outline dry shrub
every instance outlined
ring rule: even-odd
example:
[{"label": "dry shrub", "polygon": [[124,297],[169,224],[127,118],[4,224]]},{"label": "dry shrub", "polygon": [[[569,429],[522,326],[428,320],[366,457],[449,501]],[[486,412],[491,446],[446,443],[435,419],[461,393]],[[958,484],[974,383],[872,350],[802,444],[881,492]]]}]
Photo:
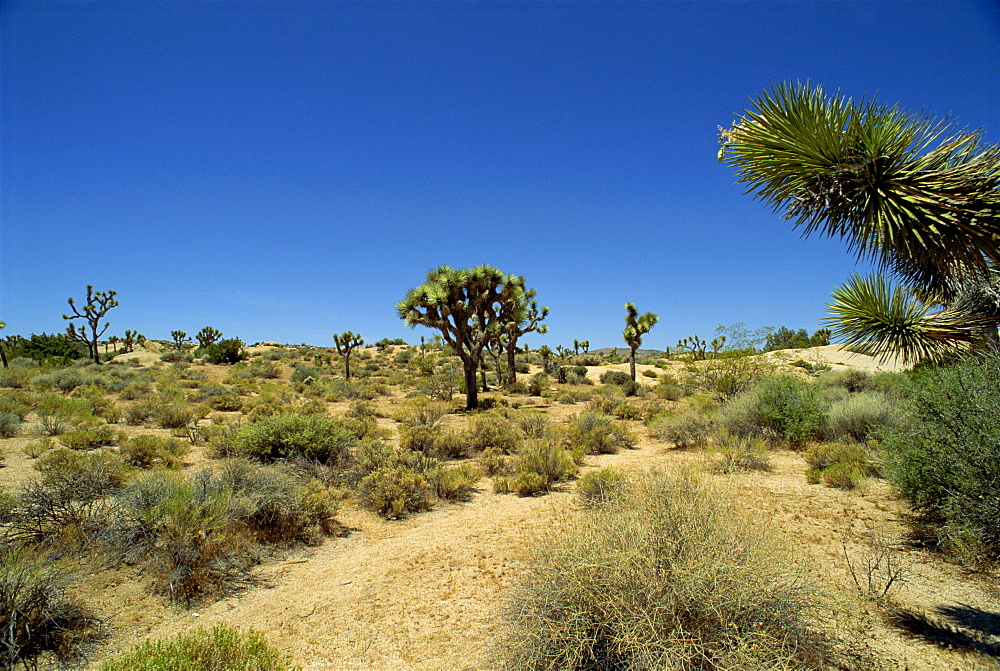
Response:
[{"label": "dry shrub", "polygon": [[769,448],[767,441],[761,438],[749,438],[738,436],[732,436],[723,432],[716,439],[714,453],[718,454],[721,458],[712,465],[716,472],[727,474],[754,471],[771,471]]},{"label": "dry shrub", "polygon": [[387,519],[399,519],[411,512],[419,512],[430,508],[431,487],[423,475],[404,465],[397,464],[376,469],[362,479],[358,487],[366,502],[379,514]]},{"label": "dry shrub", "polygon": [[77,660],[82,656],[80,646],[97,637],[99,621],[67,593],[73,578],[61,565],[48,560],[35,561],[23,551],[7,549],[0,558],[0,669],[13,669],[19,664],[27,668],[36,668],[38,656],[51,655],[62,665]]},{"label": "dry shrub", "polygon": [[130,465],[142,468],[148,468],[159,464],[172,469],[180,468],[183,464],[183,458],[188,450],[188,445],[176,438],[168,438],[152,435],[137,435],[129,439],[120,446],[119,452],[124,462]]},{"label": "dry shrub", "polygon": [[521,442],[521,436],[518,430],[505,416],[492,412],[480,414],[470,417],[466,434],[467,440],[471,448],[477,451],[484,451],[491,449],[506,454],[513,454]]},{"label": "dry shrub", "polygon": [[655,417],[649,424],[650,434],[659,440],[671,443],[682,449],[693,448],[701,448],[706,446],[714,428],[714,422],[694,408],[689,407],[676,413],[665,413]]},{"label": "dry shrub", "polygon": [[579,450],[586,454],[613,454],[624,448],[629,449],[634,448],[638,439],[624,427],[615,422],[611,417],[597,411],[589,410],[579,415],[571,418],[569,428],[566,433],[566,446],[573,450]]},{"label": "dry shrub", "polygon": [[536,551],[523,584],[512,603],[499,666],[509,670],[532,669],[595,670],[602,669],[659,670],[663,669],[752,671],[822,668],[824,653],[819,637],[807,628],[816,608],[816,593],[809,588],[788,550],[772,535],[738,514],[725,497],[692,479],[653,474],[633,476],[622,495],[566,518],[552,541]]},{"label": "dry shrub", "polygon": [[588,473],[580,478],[577,484],[577,491],[584,503],[590,505],[601,504],[612,498],[620,496],[627,483],[625,474],[608,467]]}]

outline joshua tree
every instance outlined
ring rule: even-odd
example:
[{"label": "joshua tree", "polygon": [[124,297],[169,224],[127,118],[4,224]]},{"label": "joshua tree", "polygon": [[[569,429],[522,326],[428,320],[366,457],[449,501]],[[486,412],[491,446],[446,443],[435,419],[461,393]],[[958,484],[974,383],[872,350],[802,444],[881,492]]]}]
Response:
[{"label": "joshua tree", "polygon": [[113,347],[116,353],[118,350],[118,343],[120,342],[120,338],[116,335],[113,335],[109,337],[108,341]]},{"label": "joshua tree", "polygon": [[478,408],[478,393],[476,376],[481,362],[484,347],[504,331],[511,318],[510,306],[524,302],[523,280],[487,265],[482,265],[469,269],[462,270],[441,266],[429,272],[425,283],[409,291],[404,299],[397,304],[398,315],[410,326],[422,325],[439,330],[444,340],[460,358],[463,364],[467,399],[466,408],[470,410]]},{"label": "joshua tree", "polygon": [[726,335],[720,335],[715,338],[711,341],[712,353],[712,359],[716,358],[718,354],[722,349],[725,345],[726,339]]},{"label": "joshua tree", "polygon": [[123,345],[123,351],[127,353],[133,351],[136,342],[145,340],[145,338],[133,330],[126,330]]},{"label": "joshua tree", "polygon": [[191,340],[184,331],[178,330],[173,330],[170,334],[174,341],[177,350],[183,349],[185,343],[190,342]]},{"label": "joshua tree", "polygon": [[195,336],[199,343],[199,348],[205,348],[222,339],[223,333],[220,331],[210,326],[206,326],[199,331]]},{"label": "joshua tree", "polygon": [[[0,339],[0,359],[4,368],[8,368],[8,361],[4,345],[3,339]],[[6,328],[6,321],[0,321],[0,330]]]},{"label": "joshua tree", "polygon": [[349,331],[342,334],[334,334],[333,338],[335,342],[336,351],[344,357],[345,367],[345,379],[350,379],[350,365],[349,361],[351,353],[355,348],[360,347],[364,345],[364,341],[361,335]]},{"label": "joshua tree", "polygon": [[[87,285],[86,303],[83,308],[83,313],[78,309],[72,297],[67,300],[73,312],[72,316],[63,314],[63,319],[70,321],[67,330],[67,335],[71,340],[84,344],[88,349],[90,356],[95,364],[100,365],[100,355],[98,347],[99,339],[109,327],[110,323],[101,324],[107,313],[119,304],[115,297],[118,293],[113,290],[102,292],[93,292],[93,285]],[[82,319],[87,323],[78,330],[72,320]]]},{"label": "joshua tree", "polygon": [[634,303],[628,302],[625,305],[626,315],[626,326],[623,332],[623,338],[630,348],[630,373],[632,381],[636,380],[635,358],[636,350],[641,346],[642,336],[649,332],[658,321],[659,317],[650,311],[640,316]]},{"label": "joshua tree", "polygon": [[676,347],[680,349],[688,349],[692,354],[692,360],[703,360],[705,357],[707,342],[696,334],[688,338],[684,338],[678,341]]},{"label": "joshua tree", "polygon": [[957,130],[946,122],[923,118],[873,100],[856,102],[839,94],[829,98],[821,87],[786,83],[754,98],[752,106],[728,129],[722,129],[720,159],[735,169],[739,181],[747,185],[747,192],[766,202],[803,228],[803,233],[841,237],[859,257],[872,259],[908,286],[895,288],[885,277],[855,277],[834,292],[828,320],[835,328],[834,335],[877,356],[900,355],[906,360],[933,359],[977,345],[998,342],[996,326],[1000,319],[1000,285],[995,278],[1000,256],[1000,146],[981,146],[982,131]]},{"label": "joshua tree", "polygon": [[579,343],[579,347],[583,349],[585,355],[589,352],[590,343],[589,340],[584,340],[586,341],[580,341]]}]

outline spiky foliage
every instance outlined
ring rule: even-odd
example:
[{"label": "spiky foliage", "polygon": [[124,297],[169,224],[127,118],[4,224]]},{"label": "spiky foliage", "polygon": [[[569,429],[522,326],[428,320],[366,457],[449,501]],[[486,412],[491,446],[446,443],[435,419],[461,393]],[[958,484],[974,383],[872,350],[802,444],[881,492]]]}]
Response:
[{"label": "spiky foliage", "polygon": [[176,349],[179,350],[183,349],[185,343],[192,341],[187,335],[187,333],[181,330],[175,330],[171,332],[171,336],[174,341]]},{"label": "spiky foliage", "polygon": [[[67,301],[73,311],[72,315],[62,314],[63,319],[70,321],[67,330],[67,335],[70,339],[83,344],[87,346],[90,356],[97,365],[101,364],[98,346],[99,339],[107,330],[111,323],[101,324],[107,313],[119,304],[115,297],[118,293],[113,290],[102,292],[93,292],[93,285],[87,285],[86,294],[86,302],[81,313],[71,296]],[[87,323],[78,330],[72,320],[82,319]]]},{"label": "spiky foliage", "polygon": [[[733,168],[749,194],[772,205],[807,236],[814,233],[842,239],[861,258],[869,258],[914,286],[952,302],[969,302],[961,296],[970,285],[990,284],[994,267],[1000,262],[1000,147],[982,145],[982,132],[956,129],[950,122],[922,117],[872,100],[855,101],[838,93],[830,98],[820,86],[784,83],[752,99],[752,106],[728,129],[722,129],[721,160]],[[989,313],[994,317],[992,328],[979,327],[982,335],[994,340],[999,311],[995,303],[976,314],[958,312],[924,314],[935,321],[922,326],[924,332],[950,337],[946,332],[954,326],[968,326]],[[837,325],[842,335],[854,324],[867,324],[870,337],[876,322],[854,319]],[[911,320],[920,311],[895,304]],[[887,346],[895,341],[890,331],[877,336]],[[911,342],[907,357],[931,350],[914,349]],[[861,332],[850,332],[849,339],[858,343]],[[890,294],[884,308],[893,311]],[[964,340],[958,338],[952,346],[960,347]],[[842,311],[830,311],[836,320]]]},{"label": "spiky foliage", "polygon": [[365,345],[362,335],[349,331],[342,334],[334,334],[333,337],[338,354],[344,357],[345,365],[345,378],[350,380],[350,366],[349,361],[351,353],[355,348]]},{"label": "spiky foliage", "polygon": [[397,312],[408,326],[422,325],[439,330],[445,341],[462,360],[466,385],[467,409],[478,408],[477,372],[482,360],[483,349],[501,333],[508,329],[511,322],[519,322],[525,317],[511,306],[527,305],[523,278],[505,273],[487,264],[464,270],[441,266],[429,272],[425,283],[409,291],[404,299],[397,304]]},{"label": "spiky foliage", "polygon": [[626,315],[625,320],[626,326],[623,332],[623,338],[630,348],[630,372],[632,381],[636,380],[635,357],[636,350],[642,345],[642,336],[649,332],[658,321],[659,317],[650,311],[640,316],[634,303],[628,302],[625,305]]},{"label": "spiky foliage", "polygon": [[208,347],[221,339],[224,333],[210,326],[206,326],[199,331],[196,336],[200,348]]},{"label": "spiky foliage", "polygon": [[856,351],[878,357],[883,361],[891,356],[899,356],[906,365],[925,359],[938,360],[948,355],[966,351],[971,345],[980,341],[982,328],[996,323],[993,319],[963,310],[961,306],[939,310],[920,300],[906,287],[892,284],[884,275],[875,274],[864,276],[854,274],[849,281],[834,290],[826,321],[832,325],[834,337],[845,340],[848,347]]}]

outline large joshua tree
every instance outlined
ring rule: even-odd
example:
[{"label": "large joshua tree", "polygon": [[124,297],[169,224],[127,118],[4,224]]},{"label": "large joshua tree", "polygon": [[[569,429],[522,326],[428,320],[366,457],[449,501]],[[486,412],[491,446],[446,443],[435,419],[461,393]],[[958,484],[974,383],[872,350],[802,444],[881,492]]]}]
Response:
[{"label": "large joshua tree", "polygon": [[642,336],[648,333],[658,321],[659,317],[650,311],[640,316],[634,303],[628,302],[625,304],[626,316],[626,326],[623,332],[623,338],[630,348],[630,373],[632,381],[636,381],[636,352],[642,343]]},{"label": "large joshua tree", "polygon": [[[71,296],[67,301],[73,311],[72,315],[63,315],[64,319],[70,321],[67,330],[67,336],[72,340],[86,345],[90,355],[95,364],[100,365],[99,339],[109,327],[110,323],[101,324],[108,312],[119,304],[115,297],[118,293],[113,290],[102,292],[93,292],[93,285],[87,285],[86,300],[82,313]],[[78,319],[83,319],[86,325],[78,329],[72,321]]]},{"label": "large joshua tree", "polygon": [[540,323],[549,315],[549,307],[539,307],[536,298],[537,292],[533,289],[525,289],[525,281],[523,277],[516,277],[520,289],[512,294],[513,299],[504,307],[504,314],[500,317],[506,325],[501,331],[497,342],[501,348],[506,350],[507,356],[507,385],[513,385],[516,381],[515,355],[517,350],[517,342],[520,337],[531,332],[543,334],[548,331],[548,326]]},{"label": "large joshua tree", "polygon": [[[784,83],[752,99],[752,104],[729,129],[722,129],[720,160],[733,167],[749,194],[772,205],[807,236],[815,234],[842,238],[859,257],[877,262],[882,276],[856,277],[835,290],[828,320],[836,337],[877,356],[899,355],[906,361],[937,358],[986,343],[996,343],[1000,311],[997,269],[1000,258],[1000,147],[982,145],[982,132],[956,129],[952,124],[923,117],[870,100],[857,102],[838,93],[829,97],[820,86]],[[902,286],[893,283],[883,275],[892,274]]]},{"label": "large joshua tree", "polygon": [[441,266],[429,272],[425,283],[409,291],[404,299],[397,304],[398,315],[410,326],[422,325],[439,330],[444,340],[455,352],[463,363],[467,399],[466,409],[478,409],[477,372],[481,364],[484,347],[496,338],[518,314],[509,310],[510,306],[524,303],[523,279],[503,272],[488,265],[483,265],[463,270]]}]

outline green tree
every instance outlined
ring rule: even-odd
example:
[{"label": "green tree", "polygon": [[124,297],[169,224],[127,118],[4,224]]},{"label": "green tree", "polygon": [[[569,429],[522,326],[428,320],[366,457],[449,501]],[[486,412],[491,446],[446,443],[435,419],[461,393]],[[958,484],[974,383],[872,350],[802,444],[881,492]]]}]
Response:
[{"label": "green tree", "polygon": [[[996,326],[1000,319],[1000,296],[995,270],[1000,259],[1000,147],[982,145],[982,131],[957,130],[947,122],[923,118],[873,99],[857,102],[840,94],[828,97],[822,87],[785,83],[752,99],[752,105],[729,129],[722,129],[720,159],[732,167],[749,193],[773,206],[808,236],[815,233],[844,239],[850,251],[878,263],[882,271],[895,275],[908,287],[896,292],[888,281],[855,276],[835,293],[829,319],[836,336],[879,356],[900,355],[906,360],[935,358],[985,342],[998,343]],[[905,294],[913,289],[919,294],[908,298]]]},{"label": "green tree", "polygon": [[200,348],[205,348],[222,339],[223,333],[217,329],[209,326],[206,326],[199,331],[196,336]]},{"label": "green tree", "polygon": [[523,281],[486,264],[465,270],[441,266],[429,272],[425,283],[410,290],[396,306],[399,316],[410,326],[422,325],[439,330],[444,340],[462,360],[467,398],[466,409],[478,409],[478,394],[476,376],[482,361],[483,349],[509,325],[502,320],[510,317],[509,306],[523,302]]},{"label": "green tree", "polygon": [[[98,346],[99,339],[109,327],[111,323],[100,324],[108,312],[119,304],[115,297],[118,293],[113,290],[102,292],[93,292],[93,285],[87,285],[86,296],[86,302],[81,313],[71,296],[68,302],[74,314],[69,315],[63,314],[63,319],[70,321],[67,330],[67,336],[72,340],[85,345],[88,349],[90,357],[99,366],[101,362]],[[72,321],[78,319],[83,319],[86,325],[78,330]]]},{"label": "green tree", "polygon": [[648,333],[658,321],[659,317],[650,311],[640,316],[634,303],[628,302],[625,305],[626,315],[625,320],[626,326],[623,332],[623,338],[630,349],[630,373],[632,381],[636,380],[635,358],[636,350],[642,345],[642,336]]},{"label": "green tree", "polygon": [[342,334],[334,334],[333,338],[335,342],[336,352],[344,357],[345,365],[345,378],[350,380],[350,365],[349,361],[351,353],[355,348],[360,347],[364,345],[364,341],[361,335],[349,331]]}]

